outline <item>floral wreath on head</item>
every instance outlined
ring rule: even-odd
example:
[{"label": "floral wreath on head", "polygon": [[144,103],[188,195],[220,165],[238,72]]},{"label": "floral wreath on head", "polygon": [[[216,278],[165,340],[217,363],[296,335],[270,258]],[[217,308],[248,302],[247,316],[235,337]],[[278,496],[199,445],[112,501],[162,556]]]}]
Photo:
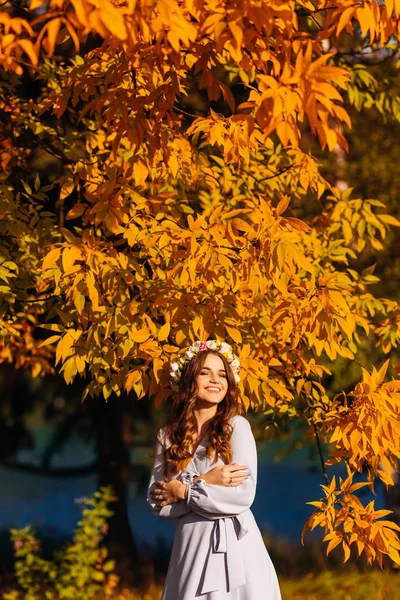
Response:
[{"label": "floral wreath on head", "polygon": [[236,355],[233,352],[231,347],[228,343],[215,340],[210,340],[208,341],[196,341],[181,355],[172,360],[170,364],[170,374],[172,385],[173,387],[177,388],[183,372],[192,358],[205,350],[213,350],[222,354],[229,364],[232,370],[236,384],[240,381],[239,373],[240,362]]}]

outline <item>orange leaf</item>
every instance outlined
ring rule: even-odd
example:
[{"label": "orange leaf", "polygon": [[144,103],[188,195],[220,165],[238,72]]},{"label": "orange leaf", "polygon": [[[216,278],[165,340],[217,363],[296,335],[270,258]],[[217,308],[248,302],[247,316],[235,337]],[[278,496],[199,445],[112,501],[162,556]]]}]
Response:
[{"label": "orange leaf", "polygon": [[79,217],[84,213],[86,209],[85,205],[81,203],[76,203],[67,214],[66,216],[66,220],[74,219]]},{"label": "orange leaf", "polygon": [[48,23],[47,28],[47,51],[49,56],[52,56],[54,53],[58,35],[62,21],[60,18],[55,18]]},{"label": "orange leaf", "polygon": [[158,334],[158,339],[159,341],[163,341],[167,340],[170,332],[170,323],[166,322],[161,328]]},{"label": "orange leaf", "polygon": [[143,328],[137,331],[130,332],[130,338],[134,341],[138,343],[141,343],[146,341],[149,339],[150,335],[149,331]]}]

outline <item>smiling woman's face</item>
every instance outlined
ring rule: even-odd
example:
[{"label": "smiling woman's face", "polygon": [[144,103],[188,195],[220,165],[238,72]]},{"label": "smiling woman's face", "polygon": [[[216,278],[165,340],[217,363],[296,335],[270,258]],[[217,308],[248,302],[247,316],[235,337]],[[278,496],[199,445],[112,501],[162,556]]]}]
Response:
[{"label": "smiling woman's face", "polygon": [[197,378],[197,398],[212,404],[218,404],[223,400],[227,392],[228,387],[228,383],[224,364],[221,358],[217,355],[212,353],[207,355],[206,359],[200,372]]}]

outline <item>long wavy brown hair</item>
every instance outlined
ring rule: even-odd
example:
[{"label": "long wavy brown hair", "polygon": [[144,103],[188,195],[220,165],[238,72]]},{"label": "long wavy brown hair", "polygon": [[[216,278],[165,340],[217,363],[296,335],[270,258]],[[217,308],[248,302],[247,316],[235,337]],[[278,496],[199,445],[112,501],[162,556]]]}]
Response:
[{"label": "long wavy brown hair", "polygon": [[216,462],[219,454],[227,465],[232,459],[232,452],[230,446],[230,440],[233,428],[229,421],[233,416],[244,413],[243,408],[237,401],[237,391],[234,376],[229,363],[221,353],[208,349],[200,352],[190,360],[180,379],[179,388],[173,397],[167,415],[166,434],[169,438],[170,444],[165,450],[165,468],[164,477],[167,478],[167,474],[174,475],[185,469],[193,457],[194,440],[197,433],[197,425],[193,410],[195,406],[197,397],[197,379],[209,354],[214,354],[220,357],[224,364],[227,378],[227,392],[224,398],[217,406],[216,414],[209,422],[206,434],[210,438],[206,450],[207,455]]}]

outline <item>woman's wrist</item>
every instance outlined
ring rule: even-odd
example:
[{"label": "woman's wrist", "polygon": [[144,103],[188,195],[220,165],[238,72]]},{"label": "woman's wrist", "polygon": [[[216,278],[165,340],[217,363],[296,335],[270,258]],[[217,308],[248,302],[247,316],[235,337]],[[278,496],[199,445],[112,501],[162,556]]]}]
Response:
[{"label": "woman's wrist", "polygon": [[207,483],[208,483],[207,478],[207,474],[207,473],[200,476],[193,477],[193,482],[200,480],[200,479],[206,482]]},{"label": "woman's wrist", "polygon": [[179,492],[179,499],[182,500],[186,500],[187,496],[188,486],[187,484],[182,483]]}]

